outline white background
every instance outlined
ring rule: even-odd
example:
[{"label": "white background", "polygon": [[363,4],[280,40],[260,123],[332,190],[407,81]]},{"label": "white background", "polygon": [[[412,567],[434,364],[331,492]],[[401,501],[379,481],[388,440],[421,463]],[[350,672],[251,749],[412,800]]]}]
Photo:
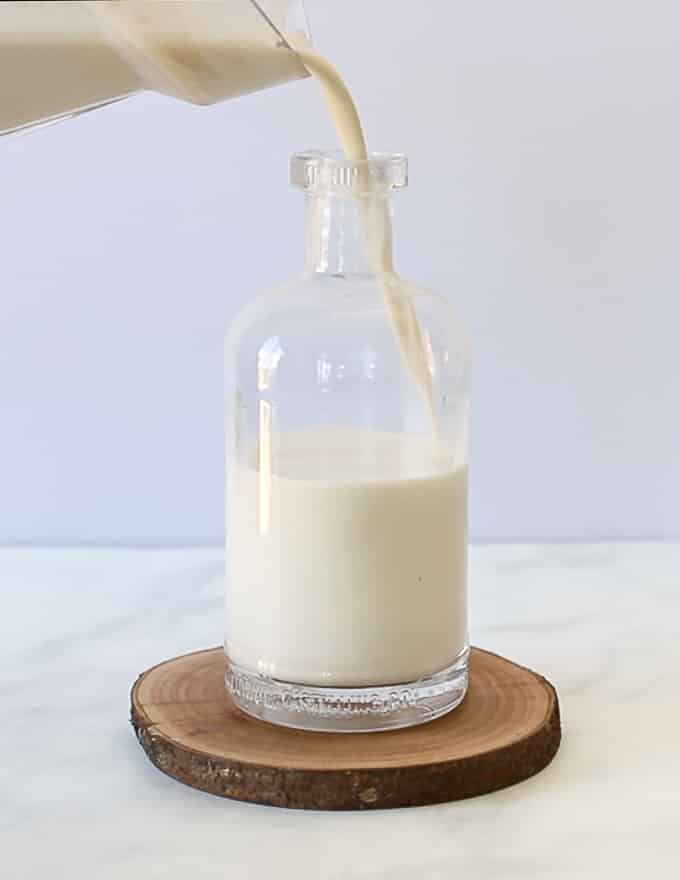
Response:
[{"label": "white background", "polygon": [[[680,382],[678,278],[680,271],[680,12],[676,2],[625,0],[426,0],[308,0],[316,46],[339,65],[357,96],[373,149],[405,151],[411,157],[411,190],[399,196],[397,254],[402,273],[449,295],[470,327],[475,349],[471,534],[475,539],[680,537]],[[221,541],[223,487],[222,334],[233,312],[254,293],[291,276],[301,266],[302,198],[287,186],[287,157],[297,149],[335,144],[314,83],[307,81],[205,110],[146,95],[46,131],[0,143],[0,543],[189,543]]]}]

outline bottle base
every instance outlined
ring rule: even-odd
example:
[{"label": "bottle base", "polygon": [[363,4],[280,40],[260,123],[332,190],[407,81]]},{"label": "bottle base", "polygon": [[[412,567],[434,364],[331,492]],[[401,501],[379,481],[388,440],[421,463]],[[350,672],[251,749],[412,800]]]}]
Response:
[{"label": "bottle base", "polygon": [[451,665],[442,671],[410,683],[373,687],[322,687],[289,683],[250,672],[227,660],[225,679],[226,687],[237,706],[248,715],[277,725],[317,732],[378,732],[408,727],[432,721],[454,709],[464,700],[468,685],[469,648],[465,648]]}]

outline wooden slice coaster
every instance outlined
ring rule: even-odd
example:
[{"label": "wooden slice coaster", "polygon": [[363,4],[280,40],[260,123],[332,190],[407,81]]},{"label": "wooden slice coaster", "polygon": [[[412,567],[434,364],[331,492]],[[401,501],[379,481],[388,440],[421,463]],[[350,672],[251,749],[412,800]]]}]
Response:
[{"label": "wooden slice coaster", "polygon": [[229,798],[291,808],[339,810],[398,807],[437,803],[475,796],[509,786],[536,774],[552,760],[560,744],[560,722],[557,695],[552,685],[536,673],[484,650],[472,649],[469,692],[462,705],[449,714],[424,725],[383,733],[332,734],[291,730],[254,719],[237,710],[224,688],[224,653],[218,648],[173,658],[141,674],[132,690],[132,724],[149,759],[162,771],[184,783],[207,792]]}]

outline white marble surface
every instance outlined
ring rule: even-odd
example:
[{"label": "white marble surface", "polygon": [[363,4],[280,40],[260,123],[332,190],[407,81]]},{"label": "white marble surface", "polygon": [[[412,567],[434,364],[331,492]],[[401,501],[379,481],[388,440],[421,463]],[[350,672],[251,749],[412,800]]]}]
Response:
[{"label": "white marble surface", "polygon": [[564,724],[563,745],[553,764],[540,775],[512,789],[460,803],[406,810],[339,814],[288,811],[221,800],[184,787],[154,769],[139,748],[128,722],[128,691],[137,673],[162,658],[221,642],[221,555],[219,551],[1,550],[0,689],[0,876],[13,880],[40,878],[173,880],[288,878],[299,880],[443,880],[466,876],[481,880],[676,877],[680,826],[680,545],[662,544],[475,547],[471,553],[474,642],[522,662],[546,674],[559,688]]}]

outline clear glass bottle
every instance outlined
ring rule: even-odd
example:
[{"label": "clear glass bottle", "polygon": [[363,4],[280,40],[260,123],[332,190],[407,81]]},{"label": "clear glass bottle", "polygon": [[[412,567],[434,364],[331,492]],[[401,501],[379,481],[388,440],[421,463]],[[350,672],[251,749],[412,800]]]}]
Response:
[{"label": "clear glass bottle", "polygon": [[[391,194],[407,184],[407,162],[403,156],[374,155],[356,163],[332,153],[307,153],[292,158],[292,179],[306,194],[306,264],[304,274],[289,285],[252,301],[234,320],[227,338],[227,474],[226,683],[237,705],[253,716],[284,725],[322,731],[377,731],[430,721],[457,706],[466,693],[468,664],[467,509],[468,345],[449,302],[375,265],[391,244]],[[380,237],[379,248],[367,243]]]}]

